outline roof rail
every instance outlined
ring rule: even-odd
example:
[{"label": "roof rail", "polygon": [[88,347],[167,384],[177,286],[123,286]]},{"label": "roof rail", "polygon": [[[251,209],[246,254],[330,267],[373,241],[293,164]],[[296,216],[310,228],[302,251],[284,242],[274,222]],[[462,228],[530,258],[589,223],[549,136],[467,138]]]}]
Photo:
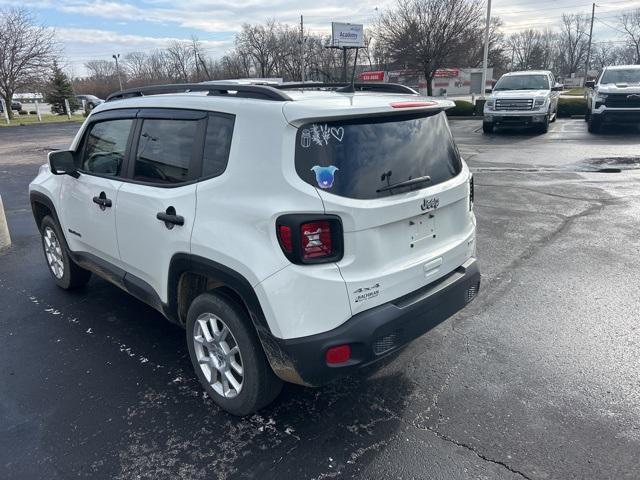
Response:
[{"label": "roof rail", "polygon": [[[366,91],[392,93],[411,94],[418,94],[418,92],[407,86],[394,83],[360,83],[356,82],[354,85],[355,91]],[[337,90],[344,87],[349,87],[351,83],[333,83],[311,82],[305,82],[301,83],[285,83],[277,85],[273,87],[280,90],[295,89],[328,89]]]},{"label": "roof rail", "polygon": [[113,93],[107,97],[106,102],[115,100],[142,96],[175,93],[200,92],[208,92],[208,95],[216,95],[243,98],[250,98],[277,101],[288,101],[293,100],[289,96],[271,86],[263,85],[248,85],[228,83],[186,83],[182,84],[174,84],[150,86],[128,89]]}]

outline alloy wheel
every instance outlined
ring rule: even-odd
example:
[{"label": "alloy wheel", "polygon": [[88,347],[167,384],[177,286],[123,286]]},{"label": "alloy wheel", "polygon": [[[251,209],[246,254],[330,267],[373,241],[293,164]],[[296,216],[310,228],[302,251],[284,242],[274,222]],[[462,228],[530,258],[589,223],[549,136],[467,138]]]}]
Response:
[{"label": "alloy wheel", "polygon": [[244,372],[241,352],[238,343],[227,325],[222,319],[212,313],[203,313],[196,320],[194,325],[193,338],[195,352],[199,366],[207,381],[216,392],[223,397],[228,398],[236,397],[242,390],[244,382]]}]

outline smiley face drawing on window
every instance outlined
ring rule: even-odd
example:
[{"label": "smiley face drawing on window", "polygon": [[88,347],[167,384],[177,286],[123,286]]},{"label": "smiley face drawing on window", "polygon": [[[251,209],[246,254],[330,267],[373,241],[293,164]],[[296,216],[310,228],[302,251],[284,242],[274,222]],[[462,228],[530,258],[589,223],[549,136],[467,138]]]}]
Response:
[{"label": "smiley face drawing on window", "polygon": [[334,181],[334,176],[335,172],[339,170],[338,167],[331,165],[327,167],[322,167],[316,164],[311,170],[315,173],[316,177],[316,181],[319,187],[323,189],[327,189],[332,188]]}]

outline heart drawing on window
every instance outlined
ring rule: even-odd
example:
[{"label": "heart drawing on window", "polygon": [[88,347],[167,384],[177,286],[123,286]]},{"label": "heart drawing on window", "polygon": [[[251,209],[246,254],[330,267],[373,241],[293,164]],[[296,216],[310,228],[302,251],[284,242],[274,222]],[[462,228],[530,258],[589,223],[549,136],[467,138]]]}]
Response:
[{"label": "heart drawing on window", "polygon": [[337,128],[333,127],[332,127],[330,131],[332,136],[337,140],[341,142],[344,136],[344,128],[342,127]]}]

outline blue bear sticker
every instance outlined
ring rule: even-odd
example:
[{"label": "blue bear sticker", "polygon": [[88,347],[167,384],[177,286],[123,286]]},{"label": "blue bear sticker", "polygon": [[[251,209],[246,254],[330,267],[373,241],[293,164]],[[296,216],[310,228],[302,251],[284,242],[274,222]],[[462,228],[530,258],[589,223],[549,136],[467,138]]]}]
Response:
[{"label": "blue bear sticker", "polygon": [[315,173],[318,186],[323,189],[328,189],[332,187],[334,182],[334,176],[335,172],[339,170],[338,167],[331,165],[327,167],[322,167],[316,164],[311,170]]}]

